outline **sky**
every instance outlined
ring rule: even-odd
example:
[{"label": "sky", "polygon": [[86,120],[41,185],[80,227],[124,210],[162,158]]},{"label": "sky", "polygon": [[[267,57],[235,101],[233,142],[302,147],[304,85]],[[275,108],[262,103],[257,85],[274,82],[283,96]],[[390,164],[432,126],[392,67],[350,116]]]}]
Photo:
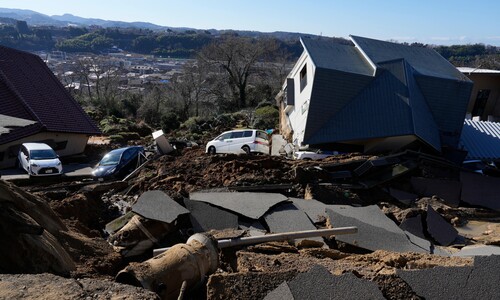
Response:
[{"label": "sky", "polygon": [[29,9],[48,15],[61,15],[67,13],[82,17],[121,21],[142,21],[170,27],[188,27],[198,29],[229,29],[268,32],[278,31],[295,32],[345,38],[352,34],[377,39],[404,42],[417,42],[440,45],[484,43],[482,44],[500,46],[500,0],[361,0],[226,0],[134,0],[0,0],[0,7],[7,8]]}]

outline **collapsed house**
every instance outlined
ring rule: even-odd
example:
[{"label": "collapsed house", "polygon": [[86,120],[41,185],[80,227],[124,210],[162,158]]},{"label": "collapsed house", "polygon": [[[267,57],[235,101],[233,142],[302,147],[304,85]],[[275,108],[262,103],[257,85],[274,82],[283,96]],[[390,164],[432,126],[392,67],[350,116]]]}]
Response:
[{"label": "collapsed house", "polygon": [[346,151],[378,152],[413,147],[437,152],[457,148],[473,84],[470,80],[434,50],[421,47],[414,47],[355,36],[351,36],[352,45],[343,45],[324,39],[317,40],[304,38],[301,41],[304,51],[290,73],[278,98],[280,102],[280,128],[285,137],[297,147],[307,146],[321,149]]},{"label": "collapsed house", "polygon": [[[41,59],[36,55],[6,47],[0,46],[0,114],[2,118],[2,127],[11,129],[0,132],[0,168],[10,167],[14,165],[20,145],[24,142],[44,142],[50,145],[59,155],[64,156],[82,153],[87,143],[89,136],[101,134],[99,129]],[[28,120],[20,123],[19,119]]]}]

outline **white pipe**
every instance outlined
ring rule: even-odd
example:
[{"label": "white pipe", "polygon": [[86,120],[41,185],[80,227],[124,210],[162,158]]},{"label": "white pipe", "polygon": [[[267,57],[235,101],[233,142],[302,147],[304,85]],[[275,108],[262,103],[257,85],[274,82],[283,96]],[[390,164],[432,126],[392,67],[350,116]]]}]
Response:
[{"label": "white pipe", "polygon": [[[293,232],[279,233],[253,237],[246,237],[231,239],[218,240],[218,248],[221,249],[230,247],[262,243],[264,242],[277,241],[291,240],[303,238],[335,235],[354,234],[358,232],[357,227],[353,226],[349,227],[343,227],[328,229],[310,230]],[[159,255],[169,249],[170,247],[165,248],[153,249],[153,256]]]}]

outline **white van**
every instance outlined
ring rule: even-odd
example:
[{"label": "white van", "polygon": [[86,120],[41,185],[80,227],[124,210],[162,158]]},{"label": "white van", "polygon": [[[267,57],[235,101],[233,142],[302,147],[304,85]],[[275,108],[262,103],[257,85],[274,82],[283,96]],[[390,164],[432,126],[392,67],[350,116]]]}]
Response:
[{"label": "white van", "polygon": [[258,153],[269,154],[269,139],[268,135],[265,131],[253,129],[243,129],[239,130],[226,131],[206,144],[206,153],[212,154],[221,153],[237,153],[235,154],[244,153]]},{"label": "white van", "polygon": [[18,163],[20,168],[25,170],[30,176],[61,175],[63,171],[61,162],[58,156],[52,148],[46,144],[42,143],[23,143],[20,148],[18,155]]}]

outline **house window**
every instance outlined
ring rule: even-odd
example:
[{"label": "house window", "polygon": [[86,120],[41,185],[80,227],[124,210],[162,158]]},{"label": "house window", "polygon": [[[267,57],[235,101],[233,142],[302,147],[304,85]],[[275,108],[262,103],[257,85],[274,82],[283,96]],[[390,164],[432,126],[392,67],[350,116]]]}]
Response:
[{"label": "house window", "polygon": [[472,112],[472,116],[481,116],[485,113],[484,112],[488,98],[489,98],[490,90],[479,90],[476,99]]},{"label": "house window", "polygon": [[60,150],[64,150],[66,148],[68,141],[66,140],[67,141],[56,142],[55,148],[52,148],[57,151]]},{"label": "house window", "polygon": [[300,90],[302,91],[307,84],[307,65],[306,63],[300,72]]},{"label": "house window", "polygon": [[287,86],[285,90],[285,104],[288,105],[294,105],[295,98],[294,93],[294,82],[293,78],[287,78]]},{"label": "house window", "polygon": [[307,111],[309,106],[309,102],[307,101],[306,101],[302,104],[301,109],[301,113],[303,114]]}]

